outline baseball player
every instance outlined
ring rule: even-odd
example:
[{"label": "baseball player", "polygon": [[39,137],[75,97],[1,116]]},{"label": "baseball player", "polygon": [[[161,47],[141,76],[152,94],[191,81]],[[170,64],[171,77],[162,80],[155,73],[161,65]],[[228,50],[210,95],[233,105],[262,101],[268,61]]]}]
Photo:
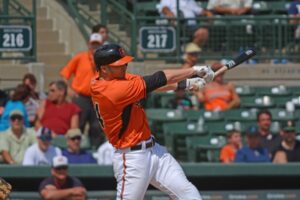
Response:
[{"label": "baseball player", "polygon": [[98,48],[94,54],[94,58],[99,76],[92,80],[91,85],[91,94],[97,116],[109,142],[114,146],[115,150],[113,158],[113,164],[114,174],[117,181],[117,200],[141,200],[144,196],[149,184],[168,194],[173,199],[185,199],[183,200],[195,199],[199,200],[201,197],[196,187],[188,181],[182,169],[178,163],[166,150],[166,148],[158,144],[153,137],[146,118],[145,111],[139,102],[149,93],[155,90],[167,90],[179,88],[184,88],[196,90],[203,87],[206,82],[211,82],[214,76],[214,72],[208,66],[199,66],[187,69],[169,70],[158,71],[152,75],[142,77],[142,76],[126,73],[128,63],[133,60],[133,57],[126,55],[124,49],[115,44],[108,44]]}]

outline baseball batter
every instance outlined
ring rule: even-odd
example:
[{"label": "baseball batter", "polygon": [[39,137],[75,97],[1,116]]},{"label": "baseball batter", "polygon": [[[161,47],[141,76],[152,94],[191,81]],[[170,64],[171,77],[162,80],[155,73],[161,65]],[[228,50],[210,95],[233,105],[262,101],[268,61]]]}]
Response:
[{"label": "baseball batter", "polygon": [[114,43],[102,46],[95,51],[94,58],[99,76],[92,80],[91,85],[92,98],[98,118],[108,140],[116,148],[113,159],[113,164],[114,174],[117,181],[117,199],[122,200],[141,200],[144,196],[149,184],[168,194],[173,199],[192,200],[199,200],[201,197],[196,187],[188,181],[182,169],[178,163],[166,150],[166,148],[158,144],[154,139],[151,133],[146,117],[144,109],[139,102],[143,99],[151,92],[158,89],[162,91],[179,88],[196,89],[202,88],[206,82],[211,82],[214,76],[214,72],[208,66],[200,66],[187,69],[169,70],[158,71],[152,75],[142,77],[142,76],[126,73],[128,63],[133,60],[133,57],[126,55],[124,49]]}]

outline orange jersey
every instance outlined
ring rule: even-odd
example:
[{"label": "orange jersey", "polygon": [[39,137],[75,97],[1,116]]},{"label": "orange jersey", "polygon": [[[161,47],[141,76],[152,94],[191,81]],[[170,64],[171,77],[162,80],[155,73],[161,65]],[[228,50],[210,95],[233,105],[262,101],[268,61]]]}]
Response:
[{"label": "orange jersey", "polygon": [[228,106],[229,102],[233,99],[233,95],[231,91],[227,85],[220,85],[212,82],[205,87],[203,92],[204,96],[205,105],[204,105],[206,110],[218,110],[222,111],[228,108]]},{"label": "orange jersey", "polygon": [[91,95],[96,111],[98,117],[104,131],[110,143],[117,148],[125,148],[134,146],[140,142],[149,139],[151,135],[151,132],[147,120],[145,112],[139,101],[146,97],[146,86],[144,80],[141,76],[129,74],[125,74],[125,80],[120,80],[116,79],[108,81],[98,78],[92,80],[91,85]]},{"label": "orange jersey", "polygon": [[225,162],[223,161],[228,160],[232,162],[236,159],[235,158],[236,151],[234,147],[228,144],[224,146],[221,150],[220,154],[220,158],[221,162]]},{"label": "orange jersey", "polygon": [[90,52],[86,51],[87,52],[83,52],[79,53],[72,58],[64,68],[60,71],[60,75],[65,78],[68,79],[73,75],[74,75],[71,86],[77,93],[87,96],[90,96],[90,82],[93,77],[97,75],[96,70],[94,65],[93,56]]}]

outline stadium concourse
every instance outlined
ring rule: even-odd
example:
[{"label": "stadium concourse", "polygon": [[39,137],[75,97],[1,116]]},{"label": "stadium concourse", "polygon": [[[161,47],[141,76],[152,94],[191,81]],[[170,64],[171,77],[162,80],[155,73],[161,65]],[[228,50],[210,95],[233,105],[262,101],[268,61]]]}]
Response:
[{"label": "stadium concourse", "polygon": [[[268,0],[262,1],[252,0],[247,14],[237,16],[229,14],[219,15],[211,0],[195,0],[196,5],[200,7],[203,13],[196,13],[194,18],[185,19],[186,15],[175,17],[181,8],[172,7],[169,11],[175,11],[174,18],[167,18],[162,10],[168,5],[164,1],[126,0],[51,1],[43,0],[1,0],[0,5],[0,152],[0,176],[12,185],[11,200],[40,200],[39,187],[42,180],[51,175],[56,176],[52,158],[61,153],[68,158],[68,171],[70,175],[78,178],[86,190],[86,199],[116,199],[116,184],[112,164],[113,147],[105,141],[101,130],[91,136],[89,123],[82,127],[81,103],[85,109],[90,102],[89,93],[82,94],[83,80],[94,72],[93,51],[101,45],[112,43],[120,44],[128,55],[132,55],[135,59],[128,64],[128,72],[143,76],[167,69],[181,69],[184,63],[189,66],[188,62],[211,66],[214,70],[247,49],[254,48],[257,52],[256,56],[224,74],[207,85],[199,92],[190,92],[178,89],[174,91],[148,93],[146,99],[140,102],[146,113],[151,131],[158,143],[163,144],[182,167],[187,177],[198,189],[203,199],[236,200],[300,199],[299,173],[300,137],[300,70],[299,9],[299,2],[283,0],[277,1]],[[150,185],[144,199],[168,199],[167,195]],[[85,63],[78,82],[78,63]],[[68,74],[61,75],[62,68],[69,66]],[[194,35],[191,31],[198,30],[199,26],[201,31]],[[100,134],[99,142],[92,138]],[[191,29],[190,25],[191,21],[197,25]],[[218,0],[219,7],[226,1]],[[85,69],[92,69],[91,74],[86,73]],[[187,0],[177,0],[185,5]],[[64,105],[64,109],[57,109]]]}]

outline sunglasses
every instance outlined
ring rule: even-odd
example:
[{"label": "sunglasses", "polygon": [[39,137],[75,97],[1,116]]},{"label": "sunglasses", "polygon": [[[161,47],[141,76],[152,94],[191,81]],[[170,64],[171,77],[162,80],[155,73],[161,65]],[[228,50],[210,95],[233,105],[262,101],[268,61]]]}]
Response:
[{"label": "sunglasses", "polygon": [[54,168],[54,169],[59,171],[60,170],[67,170],[69,168],[66,166],[62,166],[58,167]]},{"label": "sunglasses", "polygon": [[19,120],[19,121],[23,120],[23,117],[19,115],[13,115],[15,116],[11,116],[10,118],[12,121]]},{"label": "sunglasses", "polygon": [[69,138],[73,141],[77,140],[81,141],[81,137],[79,136],[71,138]]}]

